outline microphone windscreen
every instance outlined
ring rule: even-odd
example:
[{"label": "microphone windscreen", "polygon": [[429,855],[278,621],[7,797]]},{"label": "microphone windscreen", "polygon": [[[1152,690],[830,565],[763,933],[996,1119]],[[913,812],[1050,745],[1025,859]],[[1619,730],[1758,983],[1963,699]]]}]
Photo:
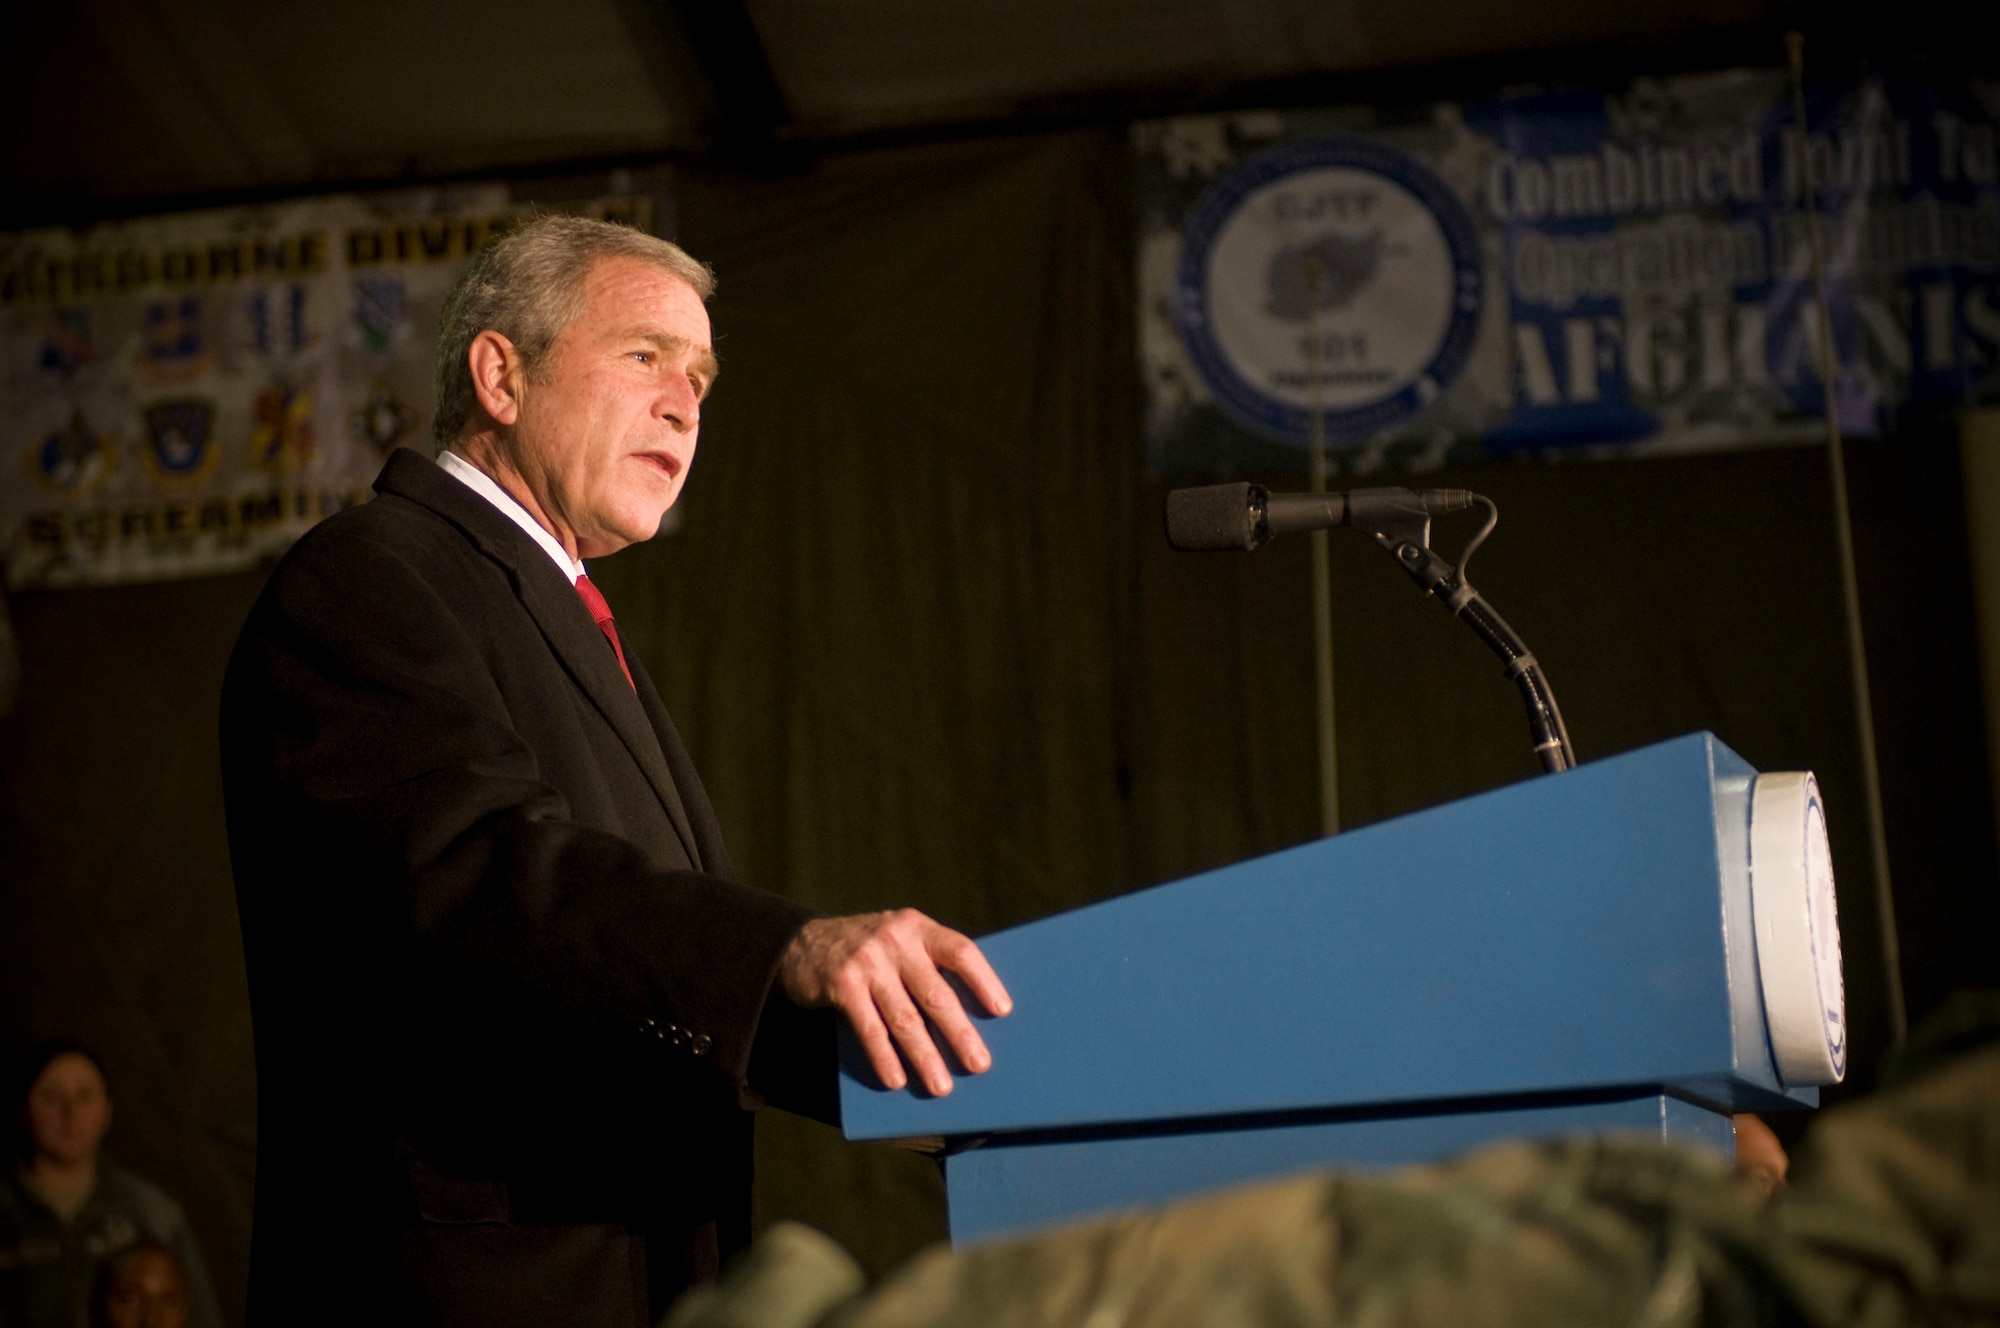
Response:
[{"label": "microphone windscreen", "polygon": [[1166,496],[1165,517],[1168,542],[1178,551],[1251,550],[1258,545],[1262,503],[1256,487],[1246,482],[1233,483],[1170,491]]}]

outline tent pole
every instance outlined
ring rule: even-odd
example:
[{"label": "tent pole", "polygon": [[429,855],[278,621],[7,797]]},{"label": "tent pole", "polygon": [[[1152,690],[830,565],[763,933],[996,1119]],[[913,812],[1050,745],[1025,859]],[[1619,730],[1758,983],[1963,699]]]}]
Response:
[{"label": "tent pole", "polygon": [[[1329,532],[1323,529],[1310,532],[1316,696],[1317,738],[1322,836],[1334,836],[1340,830],[1337,755],[1334,709],[1334,683]],[[1306,259],[1308,352],[1307,359],[1311,409],[1308,473],[1309,492],[1326,493],[1328,465],[1320,367],[1322,354],[1317,317],[1320,269],[1317,259]]]},{"label": "tent pole", "polygon": [[1874,880],[1874,894],[1879,923],[1889,1021],[1895,1046],[1907,1038],[1908,1020],[1902,979],[1899,936],[1894,909],[1871,699],[1838,406],[1837,356],[1823,260],[1804,91],[1803,34],[1794,30],[1786,35],[1794,118],[1801,143],[1802,182],[1818,332],[1818,356],[1847,640],[1859,745],[1863,769]]}]

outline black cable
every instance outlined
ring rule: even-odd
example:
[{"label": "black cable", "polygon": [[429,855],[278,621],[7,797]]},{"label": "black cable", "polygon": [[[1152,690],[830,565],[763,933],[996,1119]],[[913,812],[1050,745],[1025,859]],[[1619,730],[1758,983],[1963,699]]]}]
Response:
[{"label": "black cable", "polygon": [[1504,661],[1506,675],[1516,683],[1526,707],[1535,751],[1545,770],[1558,771],[1574,767],[1574,753],[1551,688],[1536,659],[1506,621],[1475,591],[1470,594],[1457,614]]},{"label": "black cable", "polygon": [[1498,520],[1497,506],[1488,498],[1475,494],[1472,500],[1486,510],[1486,518],[1479,530],[1469,540],[1459,556],[1455,573],[1456,580],[1462,585],[1466,583],[1466,568],[1472,555],[1495,530]]},{"label": "black cable", "polygon": [[1527,712],[1535,754],[1546,772],[1560,772],[1576,765],[1573,747],[1549,682],[1519,636],[1466,579],[1468,560],[1498,525],[1497,505],[1482,495],[1472,495],[1472,499],[1486,510],[1486,520],[1461,551],[1456,568],[1446,563],[1428,547],[1429,522],[1394,532],[1377,532],[1377,543],[1390,552],[1423,589],[1440,600],[1453,615],[1463,620],[1503,662],[1506,676],[1517,685]]}]

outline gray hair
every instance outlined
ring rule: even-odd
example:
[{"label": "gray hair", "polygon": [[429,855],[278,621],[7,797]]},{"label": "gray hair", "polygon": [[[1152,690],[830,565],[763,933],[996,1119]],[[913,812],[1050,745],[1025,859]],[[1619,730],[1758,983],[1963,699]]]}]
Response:
[{"label": "gray hair", "polygon": [[625,225],[582,217],[551,214],[533,217],[481,249],[448,294],[441,311],[436,372],[433,436],[440,451],[458,436],[472,415],[475,399],[469,361],[469,346],[483,331],[497,331],[514,343],[531,376],[563,330],[580,314],[588,273],[600,259],[622,257],[650,263],[683,281],[705,301],[714,293],[714,271],[678,246]]}]

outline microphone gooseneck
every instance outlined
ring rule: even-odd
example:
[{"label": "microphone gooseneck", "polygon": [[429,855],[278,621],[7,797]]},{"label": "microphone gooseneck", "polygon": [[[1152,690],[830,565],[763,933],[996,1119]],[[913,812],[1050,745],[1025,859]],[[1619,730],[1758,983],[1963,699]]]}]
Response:
[{"label": "microphone gooseneck", "polygon": [[[1535,753],[1544,770],[1551,773],[1574,767],[1575,755],[1553,692],[1536,659],[1518,635],[1465,578],[1469,558],[1497,526],[1497,508],[1490,500],[1467,490],[1376,488],[1318,494],[1273,494],[1256,484],[1240,482],[1169,491],[1166,501],[1167,538],[1174,549],[1191,552],[1254,550],[1274,535],[1347,526],[1362,530],[1392,557],[1428,595],[1437,598],[1501,659],[1506,677],[1516,684],[1525,706]],[[1486,509],[1485,521],[1461,552],[1455,568],[1430,549],[1430,518],[1476,506]]]}]

